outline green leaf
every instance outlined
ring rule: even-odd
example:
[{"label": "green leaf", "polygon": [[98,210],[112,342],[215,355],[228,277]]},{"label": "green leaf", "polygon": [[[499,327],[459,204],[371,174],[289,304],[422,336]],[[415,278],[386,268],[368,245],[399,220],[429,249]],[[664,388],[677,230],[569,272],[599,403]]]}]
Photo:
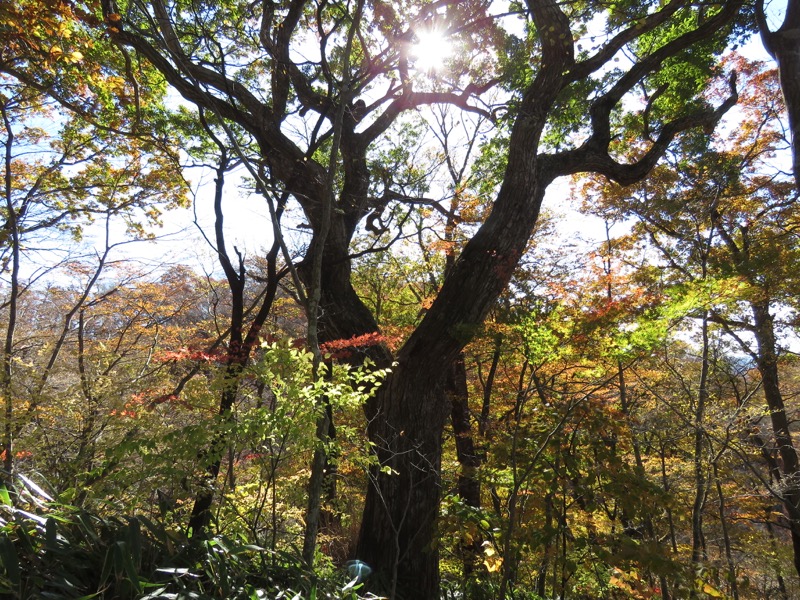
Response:
[{"label": "green leaf", "polygon": [[0,563],[13,587],[18,591],[21,585],[21,575],[19,561],[15,546],[6,534],[0,535]]},{"label": "green leaf", "polygon": [[46,524],[45,548],[52,551],[57,549],[57,523],[53,518],[48,518]]},{"label": "green leaf", "polygon": [[0,503],[6,506],[11,506],[12,504],[9,492],[7,488],[4,484],[0,484]]}]

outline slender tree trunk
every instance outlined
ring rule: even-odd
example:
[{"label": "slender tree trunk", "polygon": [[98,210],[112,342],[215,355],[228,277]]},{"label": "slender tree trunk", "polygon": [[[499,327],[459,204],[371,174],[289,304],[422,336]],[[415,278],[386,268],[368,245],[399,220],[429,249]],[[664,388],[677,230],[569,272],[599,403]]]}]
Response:
[{"label": "slender tree trunk", "polygon": [[89,413],[82,421],[79,445],[75,459],[75,475],[74,484],[76,489],[81,489],[75,503],[79,506],[83,503],[88,490],[80,488],[78,474],[91,472],[94,467],[95,445],[95,424],[99,414],[99,404],[93,392],[87,369],[85,353],[85,312],[82,308],[79,313],[77,337],[78,345],[77,363],[82,393]]},{"label": "slender tree trunk", "polygon": [[[631,429],[631,441],[636,469],[637,476],[644,482],[647,477],[641,451],[641,445],[636,431],[632,419],[624,368],[620,360],[618,362],[617,367],[620,396],[620,405],[621,411],[625,416]],[[659,541],[655,533],[655,529],[649,509],[643,517],[645,531],[649,540],[658,543]],[[662,600],[669,600],[670,596],[667,579],[664,574],[659,574],[658,577]]]},{"label": "slender tree trunk", "polygon": [[[324,481],[326,476],[325,469],[328,461],[325,448],[331,423],[329,420],[328,411],[323,407],[321,414],[317,419],[315,435],[317,439],[317,445],[314,452],[311,464],[311,474],[307,488],[307,506],[305,518],[306,523],[302,555],[303,559],[307,565],[313,566],[316,549],[316,543],[321,521]],[[327,399],[321,399],[322,402],[327,402]]]},{"label": "slender tree trunk", "polygon": [[504,599],[510,589],[512,595],[517,576],[519,557],[519,552],[516,540],[516,531],[518,519],[518,511],[520,499],[520,491],[525,479],[519,464],[520,452],[519,447],[523,440],[521,426],[524,404],[527,398],[526,385],[527,362],[524,362],[521,370],[518,381],[514,411],[514,421],[511,447],[508,467],[512,474],[513,481],[506,504],[506,526],[502,538],[502,577],[498,593],[498,599]]},{"label": "slender tree trunk", "polygon": [[[451,421],[455,439],[456,453],[460,466],[460,472],[458,478],[458,492],[460,500],[467,506],[477,509],[481,506],[481,488],[478,473],[481,463],[474,444],[468,400],[467,375],[463,352],[450,368],[446,383],[446,392],[450,399],[451,409]],[[481,554],[482,541],[476,536],[472,541],[462,538],[460,548],[464,581],[468,582],[477,565]]]},{"label": "slender tree trunk", "polygon": [[560,600],[567,600],[567,583],[570,575],[567,570],[568,528],[567,527],[567,493],[565,488],[562,492],[560,516],[561,546],[561,574],[559,588],[558,586]]},{"label": "slender tree trunk", "polygon": [[[337,497],[337,489],[338,467],[339,452],[333,448],[326,454],[326,458],[323,470],[325,477],[323,481],[323,497],[324,501],[320,517],[320,526],[321,530],[337,528],[341,525],[341,521],[339,513],[331,509],[335,504]],[[326,434],[326,439],[334,444],[337,436],[336,426],[333,419],[333,412],[330,402],[326,402],[325,409],[327,414],[328,430]]]},{"label": "slender tree trunk", "polygon": [[716,460],[712,464],[718,500],[718,509],[723,537],[723,541],[726,560],[728,568],[728,580],[732,596],[734,600],[739,600],[738,586],[737,581],[735,564],[733,560],[725,503],[725,499],[719,475],[719,468]]},{"label": "slender tree trunk", "polygon": [[[324,260],[324,246],[332,226],[332,215],[336,200],[335,182],[340,148],[343,134],[345,110],[352,100],[350,63],[353,41],[360,23],[365,0],[357,0],[357,7],[347,31],[347,39],[343,56],[344,62],[339,101],[333,122],[333,133],[324,195],[318,221],[315,227],[314,238],[318,243],[311,258],[310,284],[308,290],[307,320],[308,344],[313,354],[313,378],[319,377],[322,364],[322,357],[320,347],[319,315],[322,293],[322,272]],[[317,445],[314,452],[308,486],[308,497],[302,555],[306,564],[313,566],[317,539],[321,521],[323,493],[329,461],[326,448],[333,425],[333,417],[328,398],[321,398],[316,400],[321,413],[317,420],[316,431]]]},{"label": "slender tree trunk", "polygon": [[[789,597],[784,578],[781,573],[780,569],[776,568],[775,574],[781,600],[789,600]],[[771,545],[773,551],[777,553],[777,541],[769,512],[767,511],[765,522]]]},{"label": "slender tree trunk", "polygon": [[[550,556],[552,545],[552,537],[549,535],[545,538],[542,550],[542,558],[536,579],[535,588],[538,596],[545,598],[547,574],[550,562]],[[554,495],[552,489],[545,495],[545,531],[552,531],[553,517],[554,508],[553,501]]]},{"label": "slender tree trunk", "polygon": [[0,391],[4,404],[4,422],[2,448],[3,482],[9,489],[13,487],[13,476],[14,409],[12,385],[12,370],[13,346],[16,326],[19,291],[20,251],[20,235],[16,209],[13,202],[13,174],[12,170],[14,135],[5,104],[0,107],[6,135],[4,146],[4,200],[9,243],[11,247],[11,267],[7,317],[0,369]]},{"label": "slender tree trunk", "polygon": [[[197,492],[187,526],[192,537],[201,538],[206,535],[212,519],[211,509],[215,495],[214,486],[221,469],[223,452],[222,445],[225,441],[216,435],[209,448],[203,449],[202,457],[213,457],[206,468],[204,487]],[[222,394],[218,415],[223,419],[228,418],[237,394],[238,386],[234,383],[236,379],[232,379]],[[235,377],[235,373],[231,372],[231,376]]]},{"label": "slender tree trunk", "polygon": [[[660,445],[660,459],[662,482],[662,487],[665,493],[670,491],[671,489],[666,469],[666,451],[663,441]],[[668,520],[670,535],[670,540],[673,553],[677,554],[678,551],[676,534],[674,520],[671,509],[667,506],[666,511]]]},{"label": "slender tree trunk", "polygon": [[502,353],[502,348],[503,338],[502,334],[498,334],[495,338],[495,345],[489,370],[485,381],[483,384],[483,398],[479,421],[479,436],[484,439],[487,437],[487,433],[491,404],[491,399],[495,377]]},{"label": "slender tree trunk", "polygon": [[708,397],[709,357],[708,311],[704,309],[701,324],[701,370],[698,383],[698,391],[694,403],[693,427],[694,445],[693,459],[694,491],[694,498],[691,513],[691,524],[692,546],[691,563],[693,568],[691,598],[698,598],[697,587],[694,583],[703,565],[707,560],[706,546],[703,530],[703,514],[707,493],[707,485],[706,468],[704,459],[705,439],[704,423],[705,409]]},{"label": "slender tree trunk", "polygon": [[695,491],[691,516],[692,530],[692,562],[694,569],[698,570],[706,560],[705,543],[703,532],[703,512],[707,493],[706,468],[704,457],[705,441],[704,421],[705,409],[708,397],[709,355],[708,322],[708,313],[704,312],[701,327],[702,342],[701,369],[697,396],[695,401],[694,422],[694,477]]},{"label": "slender tree trunk", "polygon": [[[617,378],[619,393],[620,410],[625,417],[629,428],[637,476],[643,481],[646,481],[647,475],[642,458],[641,447],[635,425],[631,413],[625,369],[622,361],[617,359]],[[606,221],[605,226],[606,234],[607,256],[604,261],[604,268],[607,279],[607,298],[609,302],[613,301],[613,290],[611,281],[612,269],[612,258],[613,246],[610,234],[610,223]],[[648,539],[657,543],[653,522],[649,511],[646,511],[643,518],[645,529]],[[665,575],[659,574],[659,581],[663,600],[669,600],[669,594]],[[628,528],[627,520],[623,514],[623,525]],[[612,450],[616,455],[616,443]]]}]

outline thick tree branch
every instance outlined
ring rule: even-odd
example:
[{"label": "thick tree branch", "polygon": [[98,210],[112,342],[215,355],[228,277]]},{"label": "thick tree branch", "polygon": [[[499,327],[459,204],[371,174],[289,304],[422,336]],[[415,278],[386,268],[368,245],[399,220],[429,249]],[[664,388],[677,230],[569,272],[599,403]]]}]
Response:
[{"label": "thick tree branch", "polygon": [[672,0],[660,10],[648,15],[637,21],[629,27],[616,35],[593,56],[575,65],[570,71],[568,78],[569,83],[581,80],[601,69],[627,44],[652,31],[669,20],[679,9],[691,4],[685,0]]},{"label": "thick tree branch", "polygon": [[764,49],[775,59],[774,37],[769,28],[764,5],[764,0],[756,0],[755,5],[755,16]]},{"label": "thick tree branch", "polygon": [[553,65],[557,64],[562,66],[562,72],[574,64],[574,45],[570,25],[570,21],[560,8],[555,0],[527,0],[527,4],[536,27],[541,46],[542,60],[542,65]]},{"label": "thick tree branch", "polygon": [[470,112],[480,115],[494,122],[494,115],[485,109],[469,104],[470,99],[481,95],[499,83],[499,79],[493,79],[481,85],[471,83],[462,92],[407,92],[395,97],[387,109],[366,129],[357,136],[366,143],[373,141],[390,127],[401,113],[426,105],[443,104],[449,104]]},{"label": "thick tree branch", "polygon": [[647,175],[666,152],[672,141],[682,132],[698,127],[708,130],[713,128],[724,114],[738,101],[735,72],[730,78],[730,96],[716,109],[699,110],[693,114],[680,117],[664,125],[659,135],[644,155],[633,163],[620,163],[611,157],[608,151],[611,139],[610,134],[610,119],[611,105],[605,106],[602,111],[605,120],[600,120],[600,111],[593,111],[593,121],[596,127],[594,133],[580,148],[543,157],[559,175],[568,175],[584,172],[596,172],[622,185],[629,185],[638,181]]}]

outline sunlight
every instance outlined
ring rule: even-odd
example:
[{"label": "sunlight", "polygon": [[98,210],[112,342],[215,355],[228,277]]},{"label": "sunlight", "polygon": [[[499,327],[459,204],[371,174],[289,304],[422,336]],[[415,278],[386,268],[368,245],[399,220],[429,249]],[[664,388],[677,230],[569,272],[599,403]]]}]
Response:
[{"label": "sunlight", "polygon": [[446,31],[435,29],[416,31],[415,35],[417,40],[413,45],[411,53],[417,70],[425,72],[437,71],[444,66],[444,61],[451,56],[452,52],[451,43],[447,36]]}]

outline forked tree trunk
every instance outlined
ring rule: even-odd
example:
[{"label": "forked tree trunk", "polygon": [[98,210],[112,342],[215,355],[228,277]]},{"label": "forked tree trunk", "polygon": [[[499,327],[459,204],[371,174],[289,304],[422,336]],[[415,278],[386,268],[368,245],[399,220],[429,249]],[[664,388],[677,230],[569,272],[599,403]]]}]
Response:
[{"label": "forked tree trunk", "polygon": [[[282,276],[277,273],[278,240],[274,241],[272,247],[266,256],[268,277],[263,299],[250,324],[245,332],[245,292],[246,274],[243,259],[238,253],[238,265],[234,264],[226,248],[222,205],[224,194],[225,178],[230,162],[225,146],[213,136],[212,131],[203,120],[207,132],[217,144],[220,150],[220,156],[216,171],[214,203],[215,219],[214,227],[217,257],[225,273],[231,296],[231,309],[229,342],[218,411],[220,421],[229,422],[234,418],[232,413],[239,391],[239,378],[250,360],[251,354],[258,341],[260,332],[270,312],[277,293],[278,284]],[[214,490],[221,467],[224,453],[225,436],[219,433],[214,435],[208,448],[201,448],[198,453],[198,460],[207,461],[204,485],[197,491],[187,527],[193,537],[205,537],[212,518],[211,508],[216,494]]]}]

